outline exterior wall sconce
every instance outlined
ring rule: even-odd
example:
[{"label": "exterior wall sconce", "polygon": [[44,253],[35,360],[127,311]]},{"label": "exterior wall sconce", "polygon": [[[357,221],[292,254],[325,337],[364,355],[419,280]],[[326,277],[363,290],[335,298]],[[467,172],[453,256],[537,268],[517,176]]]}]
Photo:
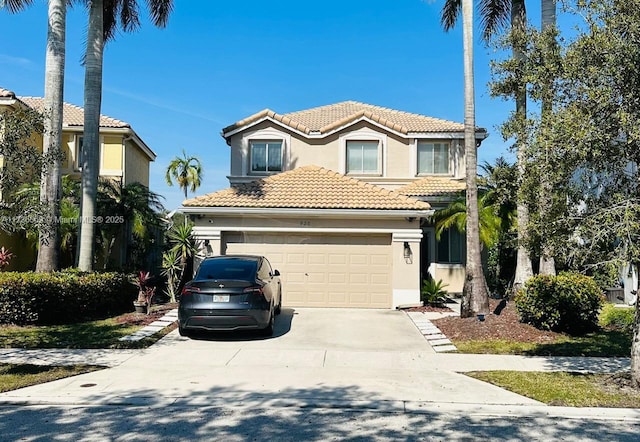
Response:
[{"label": "exterior wall sconce", "polygon": [[404,241],[403,255],[407,264],[411,264],[412,262],[412,258],[413,254],[410,245],[408,241]]}]

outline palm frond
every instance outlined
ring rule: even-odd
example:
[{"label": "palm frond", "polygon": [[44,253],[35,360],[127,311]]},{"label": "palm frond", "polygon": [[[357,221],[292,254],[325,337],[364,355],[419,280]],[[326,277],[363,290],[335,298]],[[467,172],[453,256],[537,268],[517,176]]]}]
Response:
[{"label": "palm frond", "polygon": [[481,26],[484,40],[487,41],[497,33],[508,25],[510,21],[512,1],[510,0],[480,0],[479,5],[479,14],[481,18]]},{"label": "palm frond", "polygon": [[446,0],[441,12],[441,25],[445,31],[449,31],[454,28],[457,21],[461,13],[462,4],[461,0]]}]

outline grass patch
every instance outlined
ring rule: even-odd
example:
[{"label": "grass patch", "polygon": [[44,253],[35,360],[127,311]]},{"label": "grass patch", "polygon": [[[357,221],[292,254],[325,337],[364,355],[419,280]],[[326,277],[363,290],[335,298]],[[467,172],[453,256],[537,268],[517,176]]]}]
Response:
[{"label": "grass patch", "polygon": [[[146,348],[175,328],[175,326],[165,329],[151,337],[135,342],[123,342],[118,339],[131,334],[144,327],[145,323],[155,319],[146,316],[129,313],[116,317],[100,320],[71,324],[44,326],[0,326],[0,348],[82,348],[86,349],[97,348]],[[156,317],[162,316],[168,309],[158,309]]]},{"label": "grass patch", "polygon": [[507,371],[484,371],[464,373],[469,376],[498,386],[513,392],[547,404],[556,406],[593,407],[640,408],[640,391],[632,388],[629,374],[590,374],[559,372],[529,372]]},{"label": "grass patch", "polygon": [[574,336],[562,335],[553,341],[542,343],[513,341],[498,339],[474,340],[462,340],[453,342],[460,353],[489,354],[507,354],[537,356],[578,356],[601,357],[629,357],[632,337],[625,332],[606,330],[592,333],[582,336]]},{"label": "grass patch", "polygon": [[60,379],[81,374],[103,369],[103,367],[86,365],[62,366],[44,366],[25,364],[0,364],[0,392],[4,392]]}]

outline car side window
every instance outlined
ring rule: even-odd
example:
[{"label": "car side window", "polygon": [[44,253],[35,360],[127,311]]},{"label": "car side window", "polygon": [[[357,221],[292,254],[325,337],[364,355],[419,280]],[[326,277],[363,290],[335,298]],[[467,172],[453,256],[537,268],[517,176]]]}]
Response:
[{"label": "car side window", "polygon": [[267,277],[269,277],[273,276],[273,271],[271,267],[269,262],[267,260],[263,260],[263,265],[267,274]]}]

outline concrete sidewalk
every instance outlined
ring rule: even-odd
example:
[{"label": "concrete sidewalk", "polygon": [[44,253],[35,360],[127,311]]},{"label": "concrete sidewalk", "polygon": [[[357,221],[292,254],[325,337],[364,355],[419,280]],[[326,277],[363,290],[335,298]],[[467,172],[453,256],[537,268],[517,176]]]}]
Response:
[{"label": "concrete sidewalk", "polygon": [[46,404],[105,405],[134,404],[152,406],[191,406],[217,404],[273,403],[284,406],[375,409],[385,411],[419,412],[423,409],[445,404],[463,407],[474,405],[505,407],[547,407],[536,401],[460,374],[467,371],[482,370],[577,371],[611,372],[629,369],[629,360],[625,358],[554,358],[490,355],[436,354],[425,351],[361,351],[338,349],[269,348],[266,342],[222,342],[182,338],[174,331],[148,349],[119,351],[90,350],[65,352],[60,350],[14,351],[5,350],[0,353],[2,362],[9,355],[14,362],[36,362],[63,363],[97,361],[112,368],[0,394],[0,404]]}]

